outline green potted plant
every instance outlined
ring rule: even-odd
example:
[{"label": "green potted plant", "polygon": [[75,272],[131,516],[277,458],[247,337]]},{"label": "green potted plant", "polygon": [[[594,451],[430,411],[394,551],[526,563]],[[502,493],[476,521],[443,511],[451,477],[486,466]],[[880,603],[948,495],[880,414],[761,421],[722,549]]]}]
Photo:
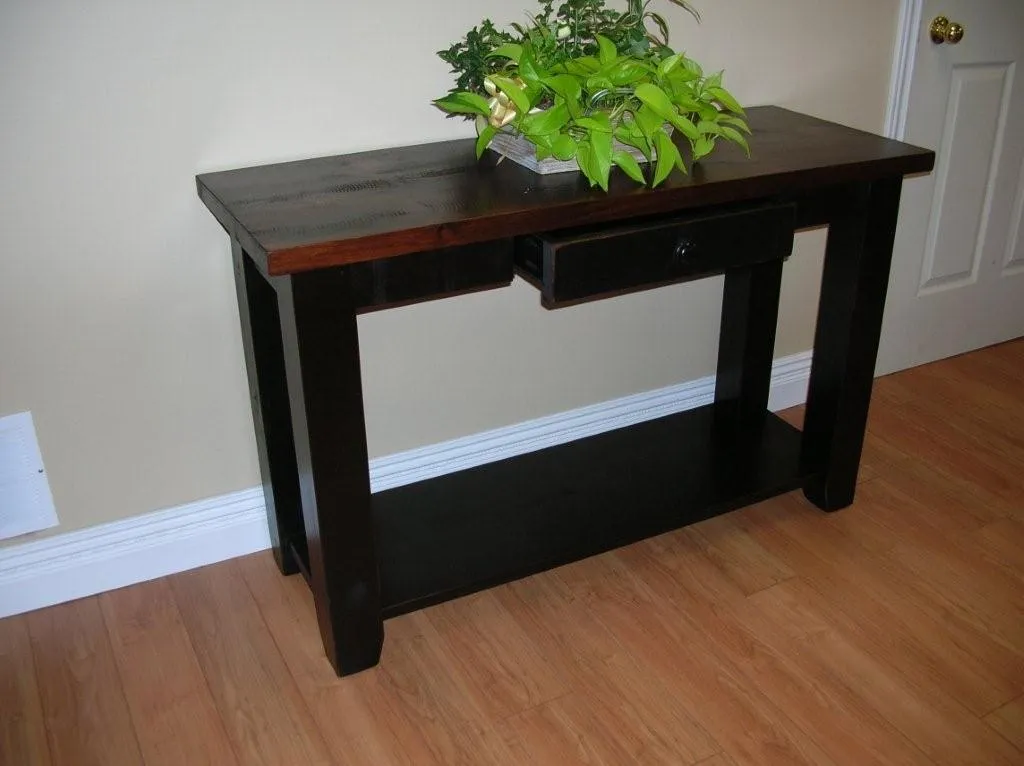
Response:
[{"label": "green potted plant", "polygon": [[[686,165],[672,134],[685,138],[693,162],[711,153],[718,141],[734,142],[750,153],[745,134],[750,134],[741,105],[722,85],[722,72],[706,75],[698,63],[669,47],[666,19],[649,9],[650,0],[629,0],[624,12],[607,8],[604,0],[568,0],[556,8],[551,0],[540,0],[541,10],[524,25],[514,24],[502,31],[487,19],[467,33],[463,40],[438,53],[458,77],[450,93],[434,102],[443,112],[477,120],[477,158],[493,143],[518,161],[508,141],[523,140],[532,145],[537,161],[569,163],[606,192],[613,164],[638,183],[657,186],[676,168],[686,173]],[[669,0],[699,18],[695,9],[685,0]],[[648,167],[647,178],[640,162]]]}]

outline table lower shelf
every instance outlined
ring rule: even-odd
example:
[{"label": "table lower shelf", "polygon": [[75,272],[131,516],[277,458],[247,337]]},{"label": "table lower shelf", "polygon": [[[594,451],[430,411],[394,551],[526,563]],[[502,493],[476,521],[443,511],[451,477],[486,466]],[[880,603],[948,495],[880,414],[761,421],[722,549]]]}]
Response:
[{"label": "table lower shelf", "polygon": [[762,429],[749,429],[736,436],[716,425],[713,405],[707,406],[373,495],[373,511],[384,617],[391,617],[568,563],[798,488],[805,479],[800,470],[800,431],[767,412]]}]

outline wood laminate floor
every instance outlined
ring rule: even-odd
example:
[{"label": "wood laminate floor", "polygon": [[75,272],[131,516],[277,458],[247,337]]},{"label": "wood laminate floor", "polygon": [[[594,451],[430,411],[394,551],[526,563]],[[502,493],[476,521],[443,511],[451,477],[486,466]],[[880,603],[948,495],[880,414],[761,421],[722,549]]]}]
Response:
[{"label": "wood laminate floor", "polygon": [[0,621],[0,762],[5,766],[43,765],[200,764],[701,764],[705,766],[924,764],[1024,765],[1024,341],[1018,341],[881,379],[877,383],[857,502],[839,514],[823,515],[795,493],[570,566],[389,621],[382,665],[352,678],[337,679],[323,656],[308,588],[300,578],[279,576],[267,552]]}]

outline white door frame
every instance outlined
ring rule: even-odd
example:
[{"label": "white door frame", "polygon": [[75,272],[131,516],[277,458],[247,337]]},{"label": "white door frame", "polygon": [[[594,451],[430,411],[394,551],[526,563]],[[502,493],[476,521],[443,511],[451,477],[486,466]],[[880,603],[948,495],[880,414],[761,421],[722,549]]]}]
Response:
[{"label": "white door frame", "polygon": [[911,82],[915,60],[917,40],[919,33],[924,0],[901,0],[890,80],[890,88],[885,121],[885,135],[896,140],[904,140]]}]

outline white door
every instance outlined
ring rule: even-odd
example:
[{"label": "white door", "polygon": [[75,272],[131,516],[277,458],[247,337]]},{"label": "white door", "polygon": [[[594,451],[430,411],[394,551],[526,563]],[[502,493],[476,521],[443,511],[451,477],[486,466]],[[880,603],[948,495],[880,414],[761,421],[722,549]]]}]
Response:
[{"label": "white door", "polygon": [[[929,176],[905,180],[877,372],[884,373],[928,362],[1024,335],[1024,234],[1021,217],[1024,206],[1024,0],[923,0],[918,24],[903,140],[937,151],[936,169]],[[937,15],[963,25],[964,35],[958,43],[934,44],[929,28]]]}]

